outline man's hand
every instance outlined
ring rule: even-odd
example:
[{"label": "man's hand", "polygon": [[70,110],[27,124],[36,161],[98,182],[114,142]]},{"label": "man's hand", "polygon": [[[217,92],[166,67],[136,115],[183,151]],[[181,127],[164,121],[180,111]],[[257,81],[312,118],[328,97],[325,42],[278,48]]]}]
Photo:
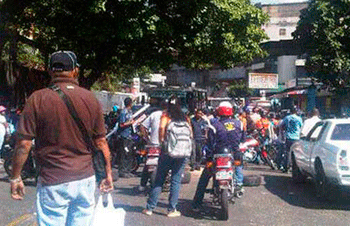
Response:
[{"label": "man's hand", "polygon": [[23,181],[20,178],[10,181],[11,189],[11,195],[12,199],[17,200],[23,200],[25,193],[25,187]]},{"label": "man's hand", "polygon": [[100,182],[99,188],[101,192],[107,192],[105,193],[112,191],[113,189],[113,180],[111,175],[108,175],[110,176],[106,176],[108,177],[104,179]]},{"label": "man's hand", "polygon": [[135,118],[134,120],[133,118],[129,120],[128,123],[129,125],[133,125],[135,122]]},{"label": "man's hand", "polygon": [[28,157],[32,145],[32,141],[31,140],[19,139],[16,144],[13,158],[12,167],[12,178],[10,179],[11,193],[11,197],[16,200],[21,200],[24,198],[25,192],[25,188],[22,180],[20,174],[21,176],[21,171]]},{"label": "man's hand", "polygon": [[110,152],[109,147],[107,141],[105,137],[102,137],[94,140],[96,147],[98,147],[102,152],[105,158],[106,165],[105,168],[107,177],[101,181],[99,185],[101,192],[108,192],[112,190],[113,190],[113,181],[112,177],[111,160]]}]

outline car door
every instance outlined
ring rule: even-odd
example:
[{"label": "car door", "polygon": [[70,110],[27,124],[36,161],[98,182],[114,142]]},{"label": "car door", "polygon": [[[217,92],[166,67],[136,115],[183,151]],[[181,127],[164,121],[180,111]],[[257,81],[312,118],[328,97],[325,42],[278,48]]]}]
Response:
[{"label": "car door", "polygon": [[307,148],[304,149],[305,159],[306,168],[305,169],[307,172],[312,173],[313,167],[313,162],[311,157],[314,151],[317,151],[321,144],[320,142],[323,134],[327,125],[327,122],[326,122],[320,121],[322,122],[318,122],[309,133],[307,137],[308,143],[308,144]]},{"label": "car door", "polygon": [[309,154],[311,151],[309,150],[313,147],[313,143],[311,137],[314,137],[316,134],[312,136],[315,130],[316,131],[319,126],[322,126],[321,122],[317,123],[316,123],[306,136],[307,137],[302,137],[299,143],[300,143],[300,148],[299,148],[297,153],[295,153],[295,157],[297,161],[297,164],[301,170],[309,172],[308,171],[309,167]]}]

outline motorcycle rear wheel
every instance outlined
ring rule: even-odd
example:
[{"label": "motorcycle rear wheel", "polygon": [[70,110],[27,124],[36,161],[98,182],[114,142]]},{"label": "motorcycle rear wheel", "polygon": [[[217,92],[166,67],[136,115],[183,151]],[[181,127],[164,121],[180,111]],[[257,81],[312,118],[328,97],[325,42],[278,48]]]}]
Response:
[{"label": "motorcycle rear wheel", "polygon": [[131,172],[136,173],[136,172],[138,169],[140,165],[138,158],[138,157],[139,156],[135,155],[132,160],[131,167]]},{"label": "motorcycle rear wheel", "polygon": [[220,193],[220,202],[221,208],[220,219],[223,220],[227,221],[229,217],[229,209],[228,211],[229,203],[229,193],[228,189],[222,189]]}]

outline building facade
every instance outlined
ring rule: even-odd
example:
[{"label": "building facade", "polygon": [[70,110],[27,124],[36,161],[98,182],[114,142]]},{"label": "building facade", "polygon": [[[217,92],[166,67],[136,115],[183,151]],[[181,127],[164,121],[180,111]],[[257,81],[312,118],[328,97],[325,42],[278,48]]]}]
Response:
[{"label": "building facade", "polygon": [[278,4],[260,5],[263,11],[268,14],[270,18],[269,22],[262,27],[270,39],[265,41],[272,41],[289,40],[293,39],[292,33],[296,30],[297,24],[299,20],[301,10],[307,8],[308,4],[307,1],[303,3],[292,3]]},{"label": "building facade", "polygon": [[[212,89],[217,83],[225,83],[242,78],[247,79],[249,73],[271,73],[278,74],[279,91],[287,89],[311,84],[304,69],[305,60],[301,58],[302,54],[300,49],[293,40],[292,34],[296,29],[301,10],[307,8],[308,4],[306,1],[301,3],[268,4],[264,5],[258,4],[256,6],[261,8],[264,12],[268,14],[270,18],[269,22],[262,27],[269,38],[261,43],[262,47],[269,53],[269,57],[262,59],[256,59],[252,64],[242,67],[238,67],[227,70],[213,70],[209,71],[201,70],[194,71],[186,69],[182,67],[175,66],[170,70],[166,74],[167,79],[166,83],[169,85],[188,86],[194,83],[199,87],[203,88]],[[266,90],[266,93],[277,92],[277,90]]]}]

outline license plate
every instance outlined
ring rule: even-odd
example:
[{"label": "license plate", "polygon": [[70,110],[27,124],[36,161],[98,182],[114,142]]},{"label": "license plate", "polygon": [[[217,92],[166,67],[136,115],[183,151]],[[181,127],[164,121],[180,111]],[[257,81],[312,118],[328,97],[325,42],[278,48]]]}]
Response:
[{"label": "license plate", "polygon": [[216,179],[219,180],[228,180],[232,179],[233,175],[234,174],[230,171],[220,171],[216,173]]},{"label": "license plate", "polygon": [[158,158],[147,158],[146,163],[146,165],[158,165]]}]

